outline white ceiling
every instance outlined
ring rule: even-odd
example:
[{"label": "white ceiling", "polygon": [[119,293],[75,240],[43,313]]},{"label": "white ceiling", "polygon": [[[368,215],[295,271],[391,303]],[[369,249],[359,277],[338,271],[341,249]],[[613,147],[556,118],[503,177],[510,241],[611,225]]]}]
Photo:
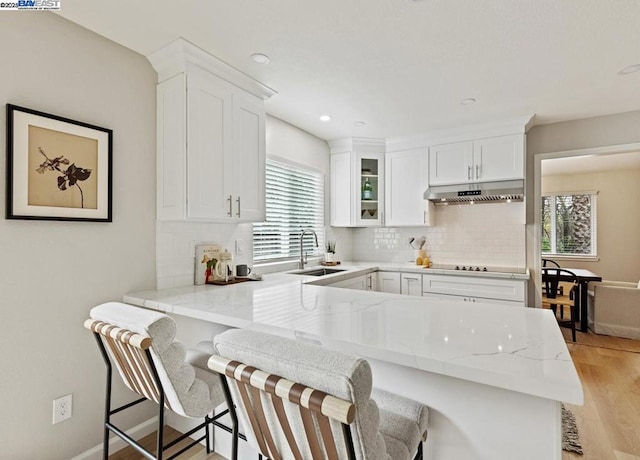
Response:
[{"label": "white ceiling", "polygon": [[633,152],[631,153],[581,156],[544,160],[541,163],[541,175],[546,176],[575,174],[584,174],[608,171],[614,171],[640,169],[640,152]]},{"label": "white ceiling", "polygon": [[[626,66],[640,63],[640,1],[634,0],[209,0],[63,0],[60,15],[146,56],[181,36],[279,92],[266,103],[268,112],[326,140],[349,136],[392,137],[424,133],[466,125],[498,122],[535,113],[537,124],[640,109],[640,72],[621,76],[616,73]],[[271,64],[264,66],[254,63],[249,56],[257,51],[271,56]],[[459,104],[463,98],[475,98],[478,103],[468,106]],[[318,121],[321,114],[332,115],[330,123]],[[366,121],[366,127],[353,127],[354,121]]]}]

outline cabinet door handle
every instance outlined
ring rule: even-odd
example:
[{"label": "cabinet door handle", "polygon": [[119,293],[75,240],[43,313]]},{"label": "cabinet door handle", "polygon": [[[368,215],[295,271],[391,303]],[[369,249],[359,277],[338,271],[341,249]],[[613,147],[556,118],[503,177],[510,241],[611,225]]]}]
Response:
[{"label": "cabinet door handle", "polygon": [[229,207],[228,216],[231,217],[233,216],[232,205],[232,200],[233,202],[232,195],[229,195],[229,198],[227,199],[229,202]]},{"label": "cabinet door handle", "polygon": [[480,166],[478,165],[476,165],[476,179],[479,179],[480,177]]},{"label": "cabinet door handle", "polygon": [[368,290],[372,290],[372,277],[370,274],[367,278],[367,288]]},{"label": "cabinet door handle", "polygon": [[472,167],[470,166],[468,166],[468,180],[471,180],[471,175]]},{"label": "cabinet door handle", "polygon": [[241,217],[241,198],[239,195],[236,200],[237,204],[237,217]]}]

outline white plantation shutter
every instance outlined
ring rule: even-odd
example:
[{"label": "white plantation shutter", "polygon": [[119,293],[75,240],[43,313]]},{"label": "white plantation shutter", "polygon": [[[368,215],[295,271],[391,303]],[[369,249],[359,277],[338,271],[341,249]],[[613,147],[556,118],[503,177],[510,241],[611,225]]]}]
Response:
[{"label": "white plantation shutter", "polygon": [[324,239],[324,178],[322,174],[277,162],[272,160],[267,160],[266,167],[266,222],[253,224],[253,254],[254,262],[299,258],[300,254],[299,238],[302,230],[308,228],[314,229],[318,236],[319,249],[315,247],[313,235],[305,235],[303,246],[306,253],[323,253]]}]

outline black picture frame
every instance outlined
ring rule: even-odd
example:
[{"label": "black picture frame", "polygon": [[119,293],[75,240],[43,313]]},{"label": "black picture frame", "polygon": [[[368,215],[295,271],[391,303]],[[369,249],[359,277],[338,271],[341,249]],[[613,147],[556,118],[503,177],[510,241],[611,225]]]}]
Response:
[{"label": "black picture frame", "polygon": [[11,104],[7,104],[6,219],[68,221],[112,222],[112,166],[113,130]]}]

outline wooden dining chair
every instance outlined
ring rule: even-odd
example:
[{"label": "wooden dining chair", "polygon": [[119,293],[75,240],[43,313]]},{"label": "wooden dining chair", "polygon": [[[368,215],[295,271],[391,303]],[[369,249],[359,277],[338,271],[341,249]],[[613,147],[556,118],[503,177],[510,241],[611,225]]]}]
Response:
[{"label": "wooden dining chair", "polygon": [[542,258],[542,266],[543,268],[547,267],[552,266],[556,268],[561,268],[561,267],[556,261],[549,259]]},{"label": "wooden dining chair", "polygon": [[[109,435],[113,433],[132,446],[145,458],[162,460],[166,450],[204,429],[204,434],[171,456],[167,460],[174,458],[204,440],[208,454],[212,451],[210,426],[214,425],[232,431],[217,420],[228,412],[223,411],[213,417],[214,408],[226,402],[219,376],[208,369],[205,364],[211,353],[185,350],[180,342],[175,341],[176,325],[172,318],[160,313],[115,302],[110,302],[93,308],[84,324],[94,335],[107,368],[106,395],[104,421],[103,459],[107,460],[109,456]],[[135,406],[149,399],[158,404],[158,418],[156,452],[150,452],[113,423],[111,417],[115,414]],[[203,419],[199,425],[171,442],[164,444],[163,437],[165,408],[185,417]],[[112,361],[126,386],[141,398],[116,408],[112,408]]]},{"label": "wooden dining chair", "polygon": [[[553,260],[543,258],[542,261],[542,268],[549,267],[561,268],[560,264]],[[558,290],[557,295],[563,295],[563,288],[562,286],[558,286]],[[564,309],[560,309],[560,317],[564,319]],[[546,288],[543,284],[543,295],[546,291]]]},{"label": "wooden dining chair", "polygon": [[[214,338],[214,346],[218,354],[209,358],[209,367],[221,375],[236,433],[239,415],[246,432],[248,441],[264,456],[274,460],[286,459],[305,460],[385,460],[389,459],[400,460],[422,459],[422,442],[426,440],[428,408],[420,403],[381,390],[373,390],[371,369],[365,360],[329,350],[319,346],[250,330],[236,330],[225,331]],[[237,438],[234,438],[231,459],[237,459]]]},{"label": "wooden dining chair", "polygon": [[[549,307],[553,312],[561,326],[567,326],[571,328],[573,342],[576,342],[576,334],[575,323],[577,315],[577,302],[579,294],[579,284],[577,275],[567,269],[542,267],[542,283],[543,287],[542,298],[542,303],[543,307]],[[569,307],[569,319],[564,321],[564,311],[565,307]],[[568,290],[560,289],[562,283],[568,286]],[[558,309],[561,313],[558,319]]]}]

